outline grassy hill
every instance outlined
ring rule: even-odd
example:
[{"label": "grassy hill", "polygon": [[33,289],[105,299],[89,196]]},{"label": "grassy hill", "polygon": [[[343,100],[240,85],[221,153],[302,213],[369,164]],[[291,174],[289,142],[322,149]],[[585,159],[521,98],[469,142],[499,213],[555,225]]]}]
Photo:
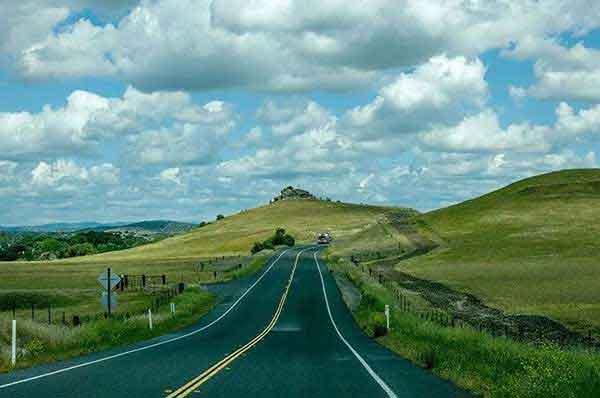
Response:
[{"label": "grassy hill", "polygon": [[91,230],[109,232],[115,232],[132,233],[140,235],[152,235],[156,234],[161,235],[173,235],[190,231],[197,226],[196,224],[173,221],[165,220],[151,220],[147,221],[143,221],[134,223],[111,225],[103,225],[88,229]]},{"label": "grassy hill", "polygon": [[111,266],[119,273],[139,274],[143,273],[160,274],[181,278],[193,277],[195,271],[193,265],[203,258],[219,256],[248,255],[253,243],[269,237],[277,227],[283,227],[296,238],[297,243],[313,242],[318,231],[330,231],[336,239],[343,239],[360,231],[364,228],[376,224],[377,220],[396,209],[372,206],[366,206],[314,200],[287,200],[277,202],[233,215],[214,223],[162,241],[126,250],[51,262],[36,262],[0,263],[0,278],[3,282],[0,290],[41,288],[45,289],[95,287],[97,274],[107,266]]},{"label": "grassy hill", "polygon": [[600,169],[555,172],[523,180],[481,197],[419,216],[419,220],[428,224],[443,242],[442,247],[430,254],[402,263],[399,268],[421,278],[438,281],[483,298],[487,303],[514,313],[543,314],[581,330],[591,327],[600,328]]}]

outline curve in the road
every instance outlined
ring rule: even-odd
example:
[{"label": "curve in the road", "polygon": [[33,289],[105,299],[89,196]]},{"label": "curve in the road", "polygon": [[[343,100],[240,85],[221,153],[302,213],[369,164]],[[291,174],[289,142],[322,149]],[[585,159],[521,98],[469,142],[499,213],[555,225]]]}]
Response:
[{"label": "curve in the road", "polygon": [[238,299],[222,314],[210,323],[192,331],[179,336],[155,343],[132,349],[115,354],[63,368],[49,372],[0,385],[0,390],[6,388],[63,373],[100,363],[108,361],[138,352],[147,350],[181,340],[197,334],[209,328],[219,322],[231,312],[254,288],[274,266],[288,250],[284,250],[269,266],[252,285],[251,284]]}]

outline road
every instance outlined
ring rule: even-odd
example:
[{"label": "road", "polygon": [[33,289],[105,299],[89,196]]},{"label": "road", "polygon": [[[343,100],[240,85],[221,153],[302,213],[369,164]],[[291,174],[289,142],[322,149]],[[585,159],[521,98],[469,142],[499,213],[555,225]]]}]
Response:
[{"label": "road", "polygon": [[191,328],[130,347],[91,355],[73,360],[0,375],[0,397],[22,398],[41,397],[201,397],[367,397],[464,397],[468,395],[448,383],[400,358],[364,335],[352,319],[326,266],[318,259],[316,247],[291,249],[273,257],[263,272],[252,278],[223,286],[224,298],[214,310]]}]

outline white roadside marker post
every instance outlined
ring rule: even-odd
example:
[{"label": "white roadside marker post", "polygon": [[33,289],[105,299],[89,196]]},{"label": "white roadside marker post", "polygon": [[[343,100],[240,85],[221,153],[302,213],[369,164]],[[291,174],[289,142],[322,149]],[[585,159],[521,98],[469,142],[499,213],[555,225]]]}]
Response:
[{"label": "white roadside marker post", "polygon": [[175,303],[170,303],[171,313],[173,315],[175,315]]},{"label": "white roadside marker post", "polygon": [[153,329],[152,314],[151,309],[148,309],[148,313],[149,329],[151,330]]},{"label": "white roadside marker post", "polygon": [[387,303],[385,306],[386,325],[386,327],[389,333],[390,327],[390,307]]},{"label": "white roadside marker post", "polygon": [[17,337],[16,328],[16,321],[14,318],[12,321],[12,341],[11,360],[12,366],[16,366],[16,341]]}]

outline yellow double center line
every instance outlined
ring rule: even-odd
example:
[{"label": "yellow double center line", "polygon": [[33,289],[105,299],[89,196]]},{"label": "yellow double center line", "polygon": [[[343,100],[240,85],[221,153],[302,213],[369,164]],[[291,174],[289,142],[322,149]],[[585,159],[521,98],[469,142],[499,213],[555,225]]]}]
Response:
[{"label": "yellow double center line", "polygon": [[273,328],[277,322],[283,310],[291,285],[293,281],[297,265],[301,254],[308,249],[302,249],[297,255],[287,284],[273,317],[270,322],[263,331],[243,346],[227,356],[223,359],[215,364],[198,376],[188,382],[176,390],[169,394],[166,398],[176,398],[186,397],[215,375],[253,347],[265,337]]}]

